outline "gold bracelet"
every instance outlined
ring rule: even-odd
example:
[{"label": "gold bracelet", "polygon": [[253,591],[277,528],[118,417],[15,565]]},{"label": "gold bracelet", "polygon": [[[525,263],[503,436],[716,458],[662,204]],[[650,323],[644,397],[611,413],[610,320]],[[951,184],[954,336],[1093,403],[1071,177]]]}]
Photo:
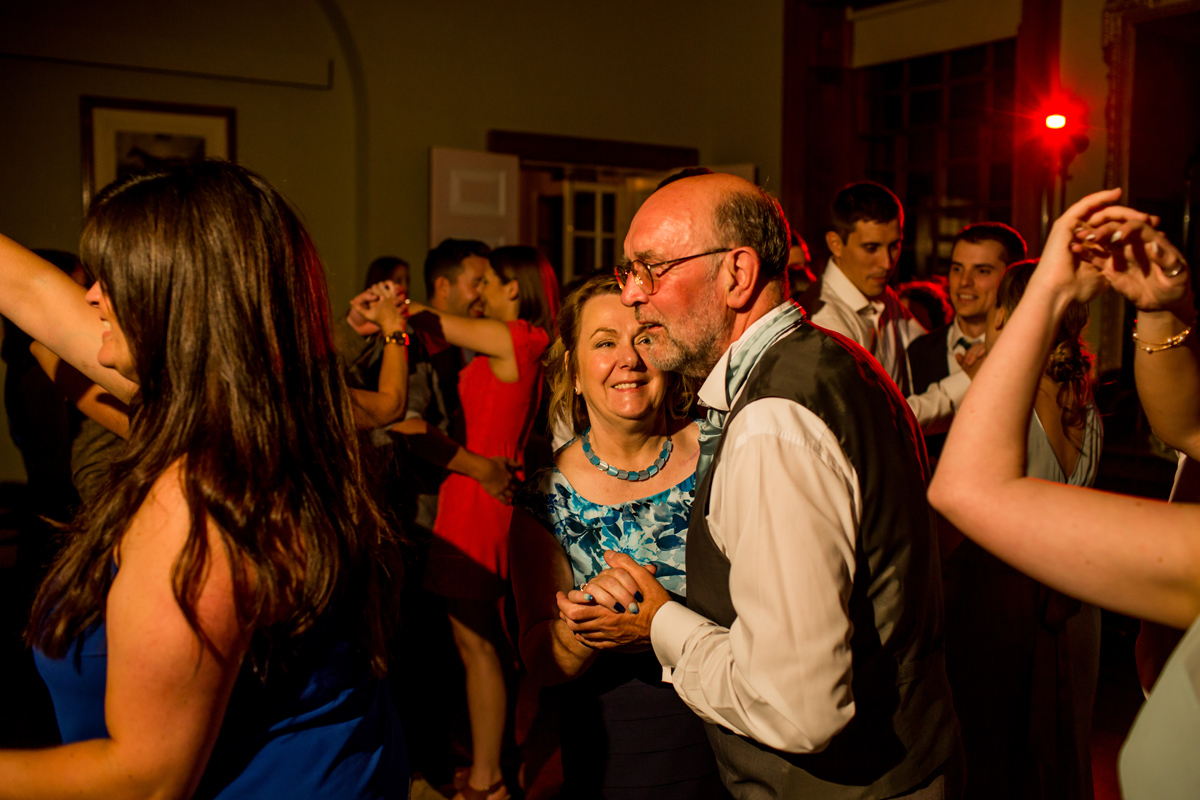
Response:
[{"label": "gold bracelet", "polygon": [[403,344],[406,348],[409,344],[409,338],[407,333],[403,331],[394,331],[382,337],[385,344]]},{"label": "gold bracelet", "polygon": [[1137,347],[1145,352],[1150,353],[1160,352],[1183,345],[1187,338],[1191,333],[1194,327],[1194,323],[1180,333],[1170,337],[1166,341],[1159,343],[1143,343],[1138,335],[1137,328],[1137,321],[1135,318],[1132,337],[1135,342]]}]

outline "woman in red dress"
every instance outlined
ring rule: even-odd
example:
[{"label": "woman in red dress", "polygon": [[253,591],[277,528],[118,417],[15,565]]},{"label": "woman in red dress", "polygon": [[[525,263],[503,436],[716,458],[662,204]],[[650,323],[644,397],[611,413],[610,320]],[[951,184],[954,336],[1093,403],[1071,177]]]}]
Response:
[{"label": "woman in red dress", "polygon": [[[441,487],[425,582],[426,588],[445,598],[456,645],[464,664],[474,760],[466,784],[455,797],[465,800],[503,800],[509,796],[501,775],[500,758],[506,711],[506,687],[500,654],[505,642],[498,609],[509,579],[508,537],[512,508],[491,497],[477,481],[460,474],[450,474]],[[510,246],[494,250],[480,288],[485,317],[481,319],[442,314],[426,306],[412,303],[409,314],[431,313],[438,315],[443,338],[478,355],[460,372],[459,390],[466,424],[466,449],[488,458],[499,456],[520,460],[539,405],[542,387],[541,359],[550,342],[558,301],[557,281],[549,264],[534,247]]]}]

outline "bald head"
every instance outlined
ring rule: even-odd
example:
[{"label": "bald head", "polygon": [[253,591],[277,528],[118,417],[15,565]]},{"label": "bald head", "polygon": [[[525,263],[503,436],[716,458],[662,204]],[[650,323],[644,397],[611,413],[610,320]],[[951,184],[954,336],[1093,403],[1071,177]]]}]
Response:
[{"label": "bald head", "polygon": [[[701,233],[707,236],[711,247],[749,247],[757,253],[762,266],[761,277],[769,282],[783,275],[789,258],[789,228],[780,206],[768,193],[742,178],[722,172],[681,178],[664,185],[648,198],[635,218],[634,223],[650,221],[661,229],[666,228],[682,236],[683,228],[693,234]],[[647,218],[639,220],[644,210]]]}]

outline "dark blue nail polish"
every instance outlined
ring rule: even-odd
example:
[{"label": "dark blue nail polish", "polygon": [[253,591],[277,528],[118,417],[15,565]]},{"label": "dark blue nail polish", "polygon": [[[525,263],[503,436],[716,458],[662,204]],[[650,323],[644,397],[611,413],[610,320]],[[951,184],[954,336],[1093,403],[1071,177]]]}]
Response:
[{"label": "dark blue nail polish", "polygon": [[586,602],[592,602],[594,601],[594,597],[590,594],[586,594],[585,593],[584,598]]},{"label": "dark blue nail polish", "polygon": [[625,609],[623,605],[619,603],[614,603],[614,611],[617,613],[624,613]]},{"label": "dark blue nail polish", "polygon": [[636,602],[640,603],[644,601],[644,597],[640,591],[634,592],[634,598]]},{"label": "dark blue nail polish", "polygon": [[635,602],[630,604],[629,609],[630,612],[635,615],[639,613],[640,609],[638,603]]}]

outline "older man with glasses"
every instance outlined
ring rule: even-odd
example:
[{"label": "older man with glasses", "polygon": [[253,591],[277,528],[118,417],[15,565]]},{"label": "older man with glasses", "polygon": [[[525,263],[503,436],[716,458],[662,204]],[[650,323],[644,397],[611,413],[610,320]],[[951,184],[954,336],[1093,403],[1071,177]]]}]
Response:
[{"label": "older man with glasses", "polygon": [[580,640],[599,648],[649,641],[682,699],[705,719],[725,784],[738,798],[816,797],[827,798],[957,797],[961,787],[961,743],[943,664],[941,587],[932,516],[925,499],[926,466],[915,420],[892,381],[862,347],[808,324],[800,307],[787,299],[788,225],[777,203],[759,188],[731,175],[692,175],[663,186],[639,209],[626,239],[622,299],[648,327],[650,359],[656,366],[706,378],[699,395],[709,414],[702,426],[700,479],[687,538],[688,607],[672,601],[648,571],[623,554],[606,553],[611,570],[560,600],[560,608]]}]

